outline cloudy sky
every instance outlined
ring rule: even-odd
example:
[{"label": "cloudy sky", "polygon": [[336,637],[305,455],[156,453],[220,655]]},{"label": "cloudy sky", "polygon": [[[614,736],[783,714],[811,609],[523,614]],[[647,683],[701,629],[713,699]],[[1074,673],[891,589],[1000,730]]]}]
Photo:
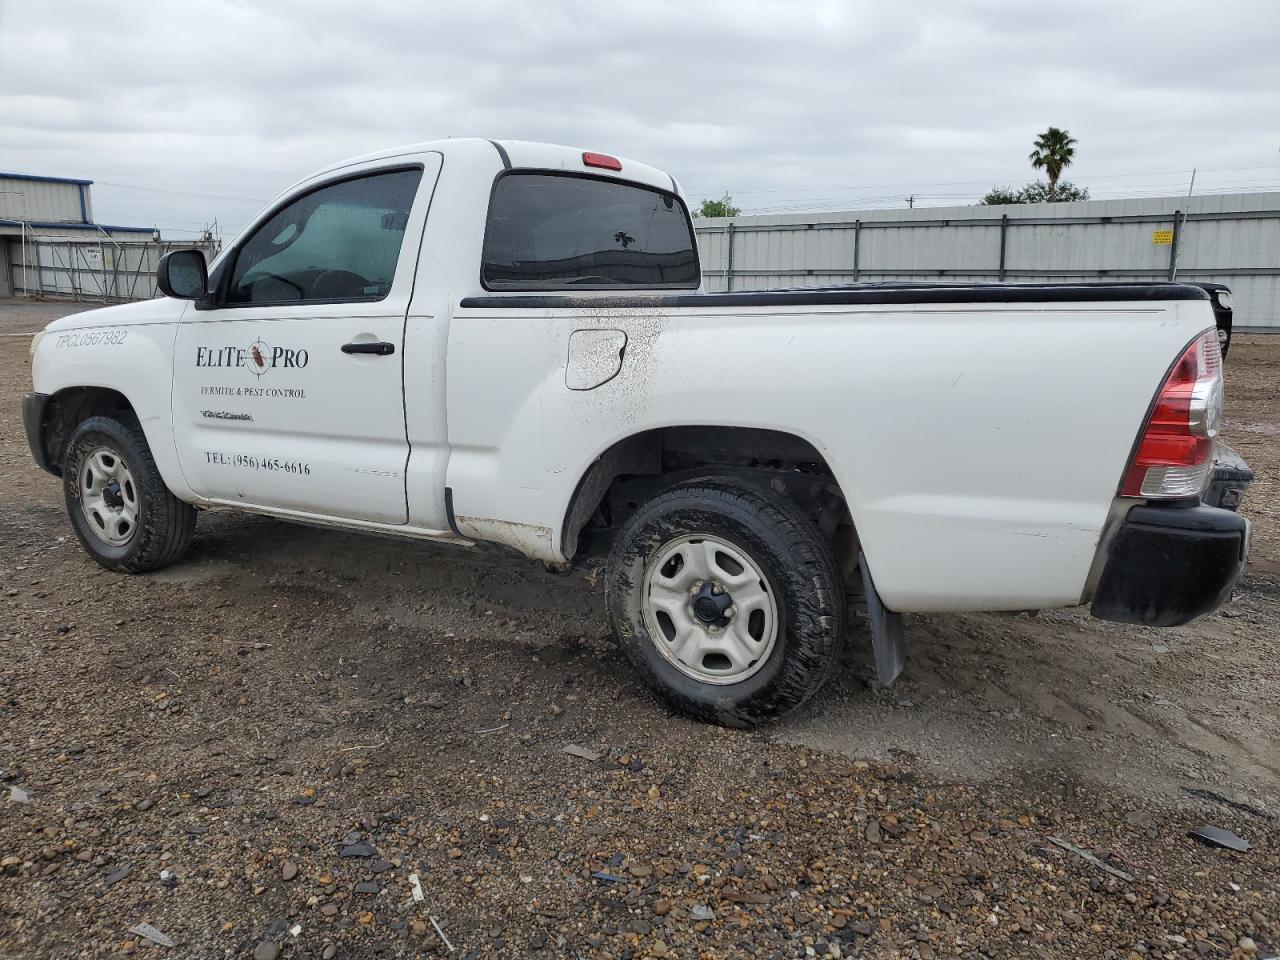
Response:
[{"label": "cloudy sky", "polygon": [[1079,141],[1078,160],[1067,176],[1101,196],[1185,194],[1193,167],[1198,191],[1280,189],[1280,5],[1277,0],[1038,2],[1031,0],[927,0],[923,2],[769,0],[616,2],[552,0],[383,3],[378,0],[203,0],[187,3],[0,0],[0,170],[92,178],[99,222],[151,225],[178,236],[216,218],[228,236],[280,189],[318,166],[377,148],[441,137],[472,135],[557,141],[642,159],[676,173],[694,200],[730,191],[747,213],[897,206],[971,202],[993,184],[1020,184],[1033,176],[1026,159],[1036,132],[1051,124],[1067,128]]}]

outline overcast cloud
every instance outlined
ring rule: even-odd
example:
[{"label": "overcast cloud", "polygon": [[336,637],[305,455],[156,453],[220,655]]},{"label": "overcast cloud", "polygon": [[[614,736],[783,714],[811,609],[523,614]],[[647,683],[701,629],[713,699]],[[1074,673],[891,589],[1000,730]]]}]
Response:
[{"label": "overcast cloud", "polygon": [[150,224],[172,234],[215,218],[230,233],[279,190],[316,167],[374,149],[451,135],[550,140],[630,156],[673,171],[694,200],[730,190],[747,211],[901,205],[909,192],[927,204],[970,202],[992,184],[1020,184],[1033,177],[1025,159],[1035,134],[1049,124],[1065,127],[1079,140],[1078,160],[1067,176],[1100,196],[1183,193],[1192,167],[1203,190],[1280,189],[1280,5],[1274,0],[1198,3],[1077,0],[1070,4],[996,0],[920,2],[613,2],[582,0],[395,4],[320,0],[172,3],[0,0],[0,170],[94,178],[95,217],[103,223]]}]

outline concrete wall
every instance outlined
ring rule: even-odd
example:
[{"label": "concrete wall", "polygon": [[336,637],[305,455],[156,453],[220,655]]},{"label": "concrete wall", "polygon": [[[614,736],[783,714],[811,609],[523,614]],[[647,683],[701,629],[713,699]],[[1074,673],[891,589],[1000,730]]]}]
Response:
[{"label": "concrete wall", "polygon": [[1237,326],[1280,326],[1280,192],[987,207],[981,206],[884,210],[790,216],[759,216],[695,221],[707,290],[717,291],[897,280],[1048,282],[1171,278],[1222,282],[1232,288]]}]

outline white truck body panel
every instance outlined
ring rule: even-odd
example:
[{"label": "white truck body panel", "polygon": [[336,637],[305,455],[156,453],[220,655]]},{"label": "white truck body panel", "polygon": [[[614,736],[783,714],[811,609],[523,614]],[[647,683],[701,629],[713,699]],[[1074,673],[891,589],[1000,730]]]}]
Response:
[{"label": "white truck body panel", "polygon": [[179,318],[188,307],[186,302],[163,298],[100,308],[66,317],[49,324],[32,359],[33,385],[38,392],[56,394],[62,390],[86,387],[112,389],[127,397],[137,414],[163,478],[176,496],[194,503],[198,497],[186,481],[180,465],[170,413],[174,342]]},{"label": "white truck body panel", "polygon": [[[375,303],[250,305],[187,313],[180,325],[174,355],[173,415],[180,458],[190,487],[205,501],[230,505],[248,503],[314,514],[393,524],[407,523],[405,472],[409,453],[404,410],[404,370],[406,318],[416,274],[417,244],[404,242],[389,295]],[[440,154],[428,152],[412,159],[424,167],[405,237],[421,237],[440,165]],[[362,340],[392,343],[396,353],[390,358],[343,355],[341,345]],[[314,177],[308,188],[325,181]],[[280,461],[280,469],[263,467]]]},{"label": "white truck body panel", "polygon": [[[1127,459],[1153,393],[1174,355],[1207,324],[1204,303],[1050,306],[1018,305],[814,308],[779,313],[767,308],[657,311],[545,311],[541,317],[510,310],[461,310],[454,317],[449,347],[451,456],[448,478],[461,532],[489,540],[513,523],[538,557],[559,558],[561,524],[576,485],[591,462],[614,443],[642,430],[679,425],[749,426],[784,431],[812,442],[836,474],[885,604],[899,611],[1029,608],[1079,603]],[[614,328],[627,332],[626,355],[619,375],[593,391],[573,392],[565,387],[565,345],[574,329]],[[481,378],[492,385],[489,403],[470,403],[470,385]],[[1113,376],[1088,374],[1099,362],[1114,363]]]},{"label": "white truck body panel", "polygon": [[[881,597],[892,611],[1019,609],[1075,604],[1083,600],[1114,511],[1118,483],[1155,390],[1179,350],[1214,322],[1209,301],[769,304],[621,306],[608,292],[574,294],[571,306],[503,307],[505,293],[483,290],[479,268],[489,194],[505,161],[488,140],[456,140],[417,145],[340,163],[291,187],[240,235],[248,236],[283,202],[337,177],[413,164],[424,168],[389,295],[376,303],[197,308],[167,299],[82,313],[52,324],[33,357],[33,383],[40,394],[91,385],[118,390],[136,410],[167,485],[184,501],[419,537],[492,540],[546,561],[563,561],[565,517],[581,480],[599,455],[630,435],[665,427],[702,425],[772,429],[807,440],[824,456],[844,496]],[[580,150],[506,140],[500,146],[516,168],[581,170]],[[667,173],[623,159],[623,173],[591,173],[678,192]],[[346,355],[340,346],[364,340],[391,343],[394,357]],[[273,364],[255,371],[254,343]],[[108,346],[109,330],[125,334]]]}]

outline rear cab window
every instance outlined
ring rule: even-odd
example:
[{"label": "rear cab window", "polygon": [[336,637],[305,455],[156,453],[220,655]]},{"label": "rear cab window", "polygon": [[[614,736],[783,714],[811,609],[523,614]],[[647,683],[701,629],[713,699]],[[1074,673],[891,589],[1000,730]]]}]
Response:
[{"label": "rear cab window", "polygon": [[685,205],[676,194],[636,184],[578,174],[517,170],[501,175],[493,187],[486,226],[481,283],[489,290],[608,289],[696,289],[700,282],[700,268],[691,222]]}]

